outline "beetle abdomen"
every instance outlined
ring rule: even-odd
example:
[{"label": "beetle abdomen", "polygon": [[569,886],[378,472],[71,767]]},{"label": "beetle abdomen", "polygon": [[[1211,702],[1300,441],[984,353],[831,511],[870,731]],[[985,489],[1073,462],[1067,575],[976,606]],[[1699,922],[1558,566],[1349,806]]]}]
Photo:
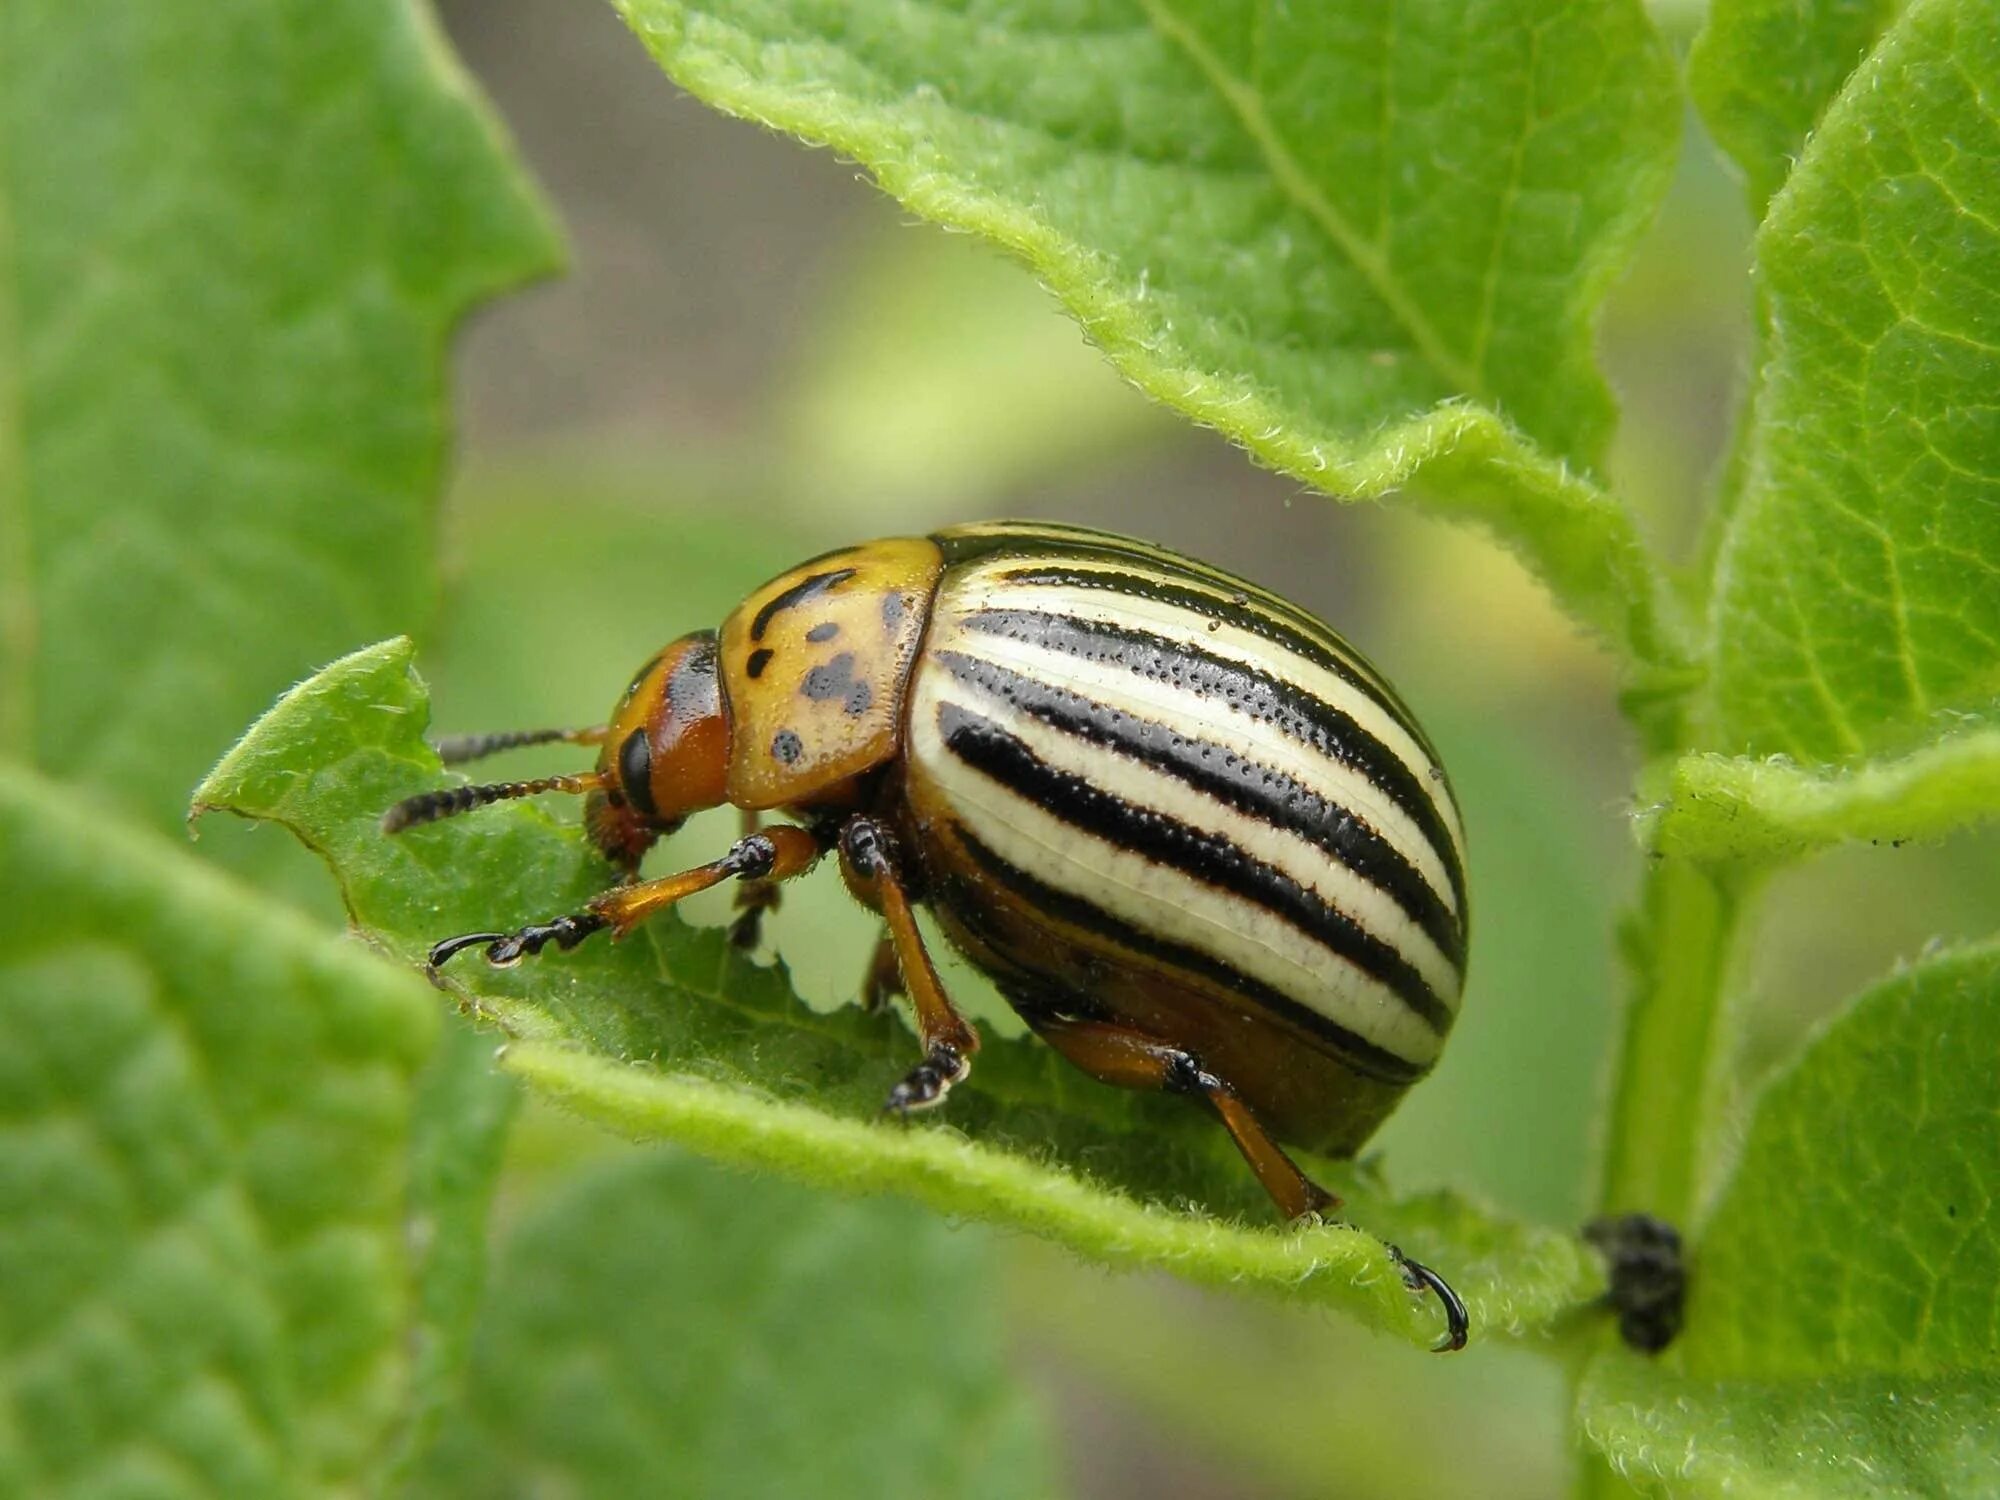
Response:
[{"label": "beetle abdomen", "polygon": [[1403,707],[1352,649],[1305,612],[1174,554],[1091,533],[1019,527],[970,529],[940,536],[947,561],[908,704],[906,761],[910,806],[933,850],[935,897],[952,929],[980,949],[1012,990],[1079,997],[1101,1010],[1152,989],[1247,1024],[1273,1025],[1394,1095],[1433,1064],[1456,1011],[1464,966],[1464,902],[1459,817],[1433,753]]}]

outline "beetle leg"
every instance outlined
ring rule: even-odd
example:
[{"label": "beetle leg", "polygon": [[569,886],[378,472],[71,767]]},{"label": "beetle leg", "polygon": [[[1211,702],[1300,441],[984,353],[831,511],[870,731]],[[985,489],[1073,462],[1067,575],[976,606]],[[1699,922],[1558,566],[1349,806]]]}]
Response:
[{"label": "beetle leg", "polygon": [[[1101,1021],[1071,1019],[1048,1011],[1016,1005],[1032,1029],[1072,1063],[1102,1082],[1120,1087],[1199,1095],[1213,1107],[1265,1190],[1288,1220],[1321,1215],[1338,1207],[1340,1200],[1311,1180],[1279,1146],[1228,1082],[1207,1071],[1191,1053],[1131,1028]],[[1447,1333],[1435,1350],[1446,1353],[1464,1347],[1469,1325],[1463,1301],[1436,1272],[1388,1247],[1409,1288],[1436,1294],[1446,1314]]]},{"label": "beetle leg", "polygon": [[1072,1063],[1100,1081],[1119,1087],[1194,1095],[1205,1099],[1218,1115],[1265,1190],[1288,1221],[1338,1208],[1339,1199],[1313,1182],[1275,1142],[1229,1083],[1205,1070],[1191,1053],[1129,1027],[1101,1021],[1072,1019],[1044,1011],[1022,1009],[1031,1028]]},{"label": "beetle leg", "polygon": [[[884,918],[903,989],[911,1000],[925,1057],[890,1093],[885,1109],[900,1114],[935,1107],[970,1071],[970,1059],[980,1046],[978,1034],[949,1001],[935,969],[894,866],[889,834],[872,818],[859,814],[842,825],[838,843],[843,874],[852,893]],[[874,969],[880,971],[879,949]]]},{"label": "beetle leg", "polygon": [[[782,890],[776,878],[745,878],[739,886],[734,902],[736,915],[729,930],[730,941],[736,947],[747,950],[755,949],[761,941],[763,915],[779,908]],[[760,831],[760,816],[756,811],[742,812],[741,833],[747,839]]]},{"label": "beetle leg", "polygon": [[862,983],[860,999],[864,1010],[871,1013],[881,1009],[894,997],[906,993],[893,938],[886,930],[879,936],[873,951]]},{"label": "beetle leg", "polygon": [[512,933],[471,933],[441,941],[429,951],[428,968],[435,970],[465,948],[484,946],[488,963],[507,968],[552,942],[561,949],[570,949],[595,932],[608,929],[619,938],[650,915],[730,878],[783,880],[808,870],[823,851],[821,840],[805,828],[782,824],[741,839],[720,858],[684,872],[649,881],[615,887],[594,897],[583,912],[528,925]]}]

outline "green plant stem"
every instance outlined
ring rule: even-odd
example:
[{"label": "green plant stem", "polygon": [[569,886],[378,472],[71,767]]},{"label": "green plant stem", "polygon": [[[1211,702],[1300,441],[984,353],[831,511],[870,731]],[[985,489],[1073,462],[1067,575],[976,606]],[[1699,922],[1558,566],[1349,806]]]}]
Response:
[{"label": "green plant stem", "polygon": [[[1691,861],[1660,856],[1649,867],[1636,908],[1625,923],[1622,946],[1633,984],[1611,1082],[1608,1132],[1604,1144],[1597,1198],[1602,1213],[1646,1212],[1686,1230],[1699,1202],[1711,1124],[1716,1118],[1728,1052],[1723,997],[1743,898],[1740,879]],[[1586,1451],[1578,1466],[1572,1492],[1581,1500],[1609,1500],[1636,1492],[1601,1454]],[[1589,1361],[1572,1361],[1572,1382],[1580,1382]]]},{"label": "green plant stem", "polygon": [[1662,857],[1652,865],[1624,934],[1627,963],[1635,981],[1614,1074],[1598,1201],[1604,1213],[1647,1212],[1684,1228],[1698,1206],[1707,1130],[1715,1117],[1726,1054],[1722,999],[1742,897],[1737,878],[1689,861]]}]

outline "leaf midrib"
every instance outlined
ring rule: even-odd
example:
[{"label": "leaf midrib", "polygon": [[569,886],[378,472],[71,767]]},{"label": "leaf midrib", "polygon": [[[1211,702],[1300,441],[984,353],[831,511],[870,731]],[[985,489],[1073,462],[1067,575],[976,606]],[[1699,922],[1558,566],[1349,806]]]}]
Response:
[{"label": "leaf midrib", "polygon": [[1287,150],[1265,110],[1263,97],[1254,87],[1233,76],[1199,37],[1161,0],[1137,0],[1152,27],[1186,54],[1234,113],[1280,190],[1331,242],[1364,279],[1371,290],[1404,329],[1419,354],[1454,391],[1488,401],[1491,395],[1478,369],[1454,354],[1392,271],[1379,249],[1344,218]]}]

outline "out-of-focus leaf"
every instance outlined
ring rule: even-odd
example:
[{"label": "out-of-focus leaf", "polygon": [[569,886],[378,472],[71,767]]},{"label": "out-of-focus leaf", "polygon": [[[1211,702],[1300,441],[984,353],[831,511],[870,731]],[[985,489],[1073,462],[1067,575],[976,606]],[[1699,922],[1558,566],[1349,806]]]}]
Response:
[{"label": "out-of-focus leaf", "polygon": [[[1410,1338],[1435,1338],[1435,1309],[1405,1289],[1381,1241],[1339,1226],[1294,1232],[1271,1229],[1269,1209],[1220,1130],[1184,1101],[1106,1090],[1032,1043],[991,1038],[943,1115],[899,1126],[877,1118],[887,1089],[915,1057],[910,1035],[893,1015],[810,1011],[791,994],[783,969],[757,968],[716,930],[693,929],[669,915],[626,944],[599,942],[502,973],[472,962],[449,972],[454,990],[517,1038],[506,1065],[573,1107],[635,1135],[679,1138],[720,1159],[856,1191],[897,1191],[947,1211],[1028,1228],[1109,1263],[1167,1267],[1192,1279],[1247,1285],[1330,1304]],[[406,642],[390,642],[349,656],[288,695],[237,746],[198,792],[198,805],[281,821],[330,860],[355,918],[387,948],[415,962],[434,938],[572,911],[612,877],[575,833],[540,809],[514,803],[386,839],[377,826],[383,808],[440,780],[436,759],[420,738],[429,708]],[[1536,1330],[1596,1292],[1598,1271],[1573,1239],[1506,1223],[1446,1194],[1396,1200],[1365,1173],[1329,1171],[1357,1223],[1393,1239],[1452,1278],[1487,1332]]]},{"label": "out-of-focus leaf", "polygon": [[519,1096],[518,1088],[494,1066],[494,1040],[462,1017],[448,1014],[438,1045],[414,1088],[407,1242],[410,1255],[418,1268],[417,1299],[407,1337],[412,1354],[412,1399],[403,1415],[391,1472],[399,1475],[430,1443],[444,1412],[463,1395],[467,1349],[485,1292],[488,1213]]},{"label": "out-of-focus leaf", "polygon": [[554,237],[421,6],[404,0],[150,0],[24,0],[9,7],[0,59],[0,281],[6,285],[0,337],[0,745],[168,826],[220,744],[217,736],[347,642],[420,625],[433,601],[430,532],[443,438],[442,345],[449,326],[472,301],[551,265]]},{"label": "out-of-focus leaf", "polygon": [[1545,1223],[1581,1223],[1593,1120],[1600,1105],[1598,1068],[1612,1028],[1612,881],[1603,861],[1592,859],[1605,813],[1586,798],[1549,798],[1551,747],[1531,735],[1515,738],[1492,720],[1448,713],[1427,717],[1427,727],[1451,771],[1455,793],[1472,818],[1466,850],[1475,935],[1467,990],[1453,1037],[1434,1076],[1401,1105],[1382,1133],[1381,1146],[1403,1181],[1444,1184],[1489,1195],[1508,1210]]},{"label": "out-of-focus leaf", "polygon": [[1687,58],[1689,89],[1711,132],[1744,173],[1751,211],[1759,217],[1785,180],[1828,104],[1902,8],[1905,0],[1715,0]]},{"label": "out-of-focus leaf", "polygon": [[1523,553],[1570,609],[1639,661],[1673,663],[1680,653],[1670,606],[1624,511],[1580,475],[1599,459],[1613,411],[1590,351],[1596,310],[1667,181],[1678,114],[1671,66],[1641,7],[1629,0],[1498,0],[1406,10],[1357,1],[1255,10],[1211,0],[1112,0],[999,8],[792,0],[616,0],[622,13],[675,81],[710,103],[854,155],[915,212],[982,235],[1024,257],[1117,365],[1148,393],[1241,442],[1264,461],[1337,496],[1372,495],[1414,481],[1441,511],[1485,524]]},{"label": "out-of-focus leaf", "polygon": [[997,1264],[986,1236],[947,1227],[906,1205],[847,1203],[767,1180],[729,1176],[682,1157],[627,1150],[540,1201],[503,1250],[469,1374],[472,1393],[418,1475],[417,1492],[439,1498],[546,1492],[578,1497],[691,1496],[1044,1497],[1054,1482],[1039,1421],[1002,1366],[1000,1305],[990,1294]]},{"label": "out-of-focus leaf", "polygon": [[383,1477],[437,1379],[423,1341],[448,1335],[477,1275],[478,1226],[452,1206],[479,1192],[469,1168],[450,1186],[422,1158],[444,1131],[475,1161],[491,1139],[477,1120],[445,1115],[434,1086],[419,1091],[438,1021],[421,983],[210,871],[202,863],[26,771],[0,768],[0,866],[18,873],[0,907],[0,1489],[10,1494],[295,1495],[365,1493]]},{"label": "out-of-focus leaf", "polygon": [[1599,1357],[1580,1397],[1587,1432],[1626,1473],[1673,1482],[1676,1494],[1895,1495],[1990,1494],[2000,1478],[2000,1126],[1991,1063],[2000,1053],[2000,945],[1984,944],[1930,959],[1864,994],[1763,1092],[1732,1178],[1695,1243],[1686,1334],[1656,1365],[1621,1352]]},{"label": "out-of-focus leaf", "polygon": [[1709,861],[1790,859],[1844,841],[1898,842],[1939,837],[1960,826],[2000,817],[2000,729],[1983,729],[1941,740],[1903,757],[1841,771],[1811,770],[1784,759],[1758,760],[1710,755],[1688,755],[1672,765],[1667,796],[1641,818],[1642,837],[1661,852]]},{"label": "out-of-focus leaf", "polygon": [[1987,4],[1916,0],[1834,102],[1757,239],[1769,317],[1769,357],[1757,397],[1745,481],[1719,554],[1712,611],[1711,749],[1818,763],[1909,749],[1922,738],[1992,722],[2000,691],[2000,369],[2000,31]]},{"label": "out-of-focus leaf", "polygon": [[822,507],[834,496],[849,513],[863,504],[871,516],[918,517],[943,494],[967,517],[990,513],[995,505],[1178,426],[1131,388],[1082,337],[1052,297],[989,247],[965,238],[898,231],[885,242],[869,238],[843,258],[843,274],[817,309],[778,397],[775,420],[783,448],[804,471],[791,487]]},{"label": "out-of-focus leaf", "polygon": [[[1472,1360],[1393,1359],[1382,1338],[1287,1305],[1246,1303],[1163,1284],[1158,1278],[1117,1277],[1049,1255],[1022,1255],[1009,1276],[1009,1325],[1042,1365],[1053,1361],[1064,1389],[1085,1389],[1113,1410],[1131,1409],[1174,1458],[1206,1459],[1222,1494],[1306,1500],[1442,1500],[1545,1500],[1560,1493],[1569,1458],[1562,1436],[1571,1399],[1562,1370],[1523,1347],[1485,1348]],[[1451,1433],[1449,1443],[1410,1441],[1412,1413],[1420,1411],[1425,1430]]]}]

